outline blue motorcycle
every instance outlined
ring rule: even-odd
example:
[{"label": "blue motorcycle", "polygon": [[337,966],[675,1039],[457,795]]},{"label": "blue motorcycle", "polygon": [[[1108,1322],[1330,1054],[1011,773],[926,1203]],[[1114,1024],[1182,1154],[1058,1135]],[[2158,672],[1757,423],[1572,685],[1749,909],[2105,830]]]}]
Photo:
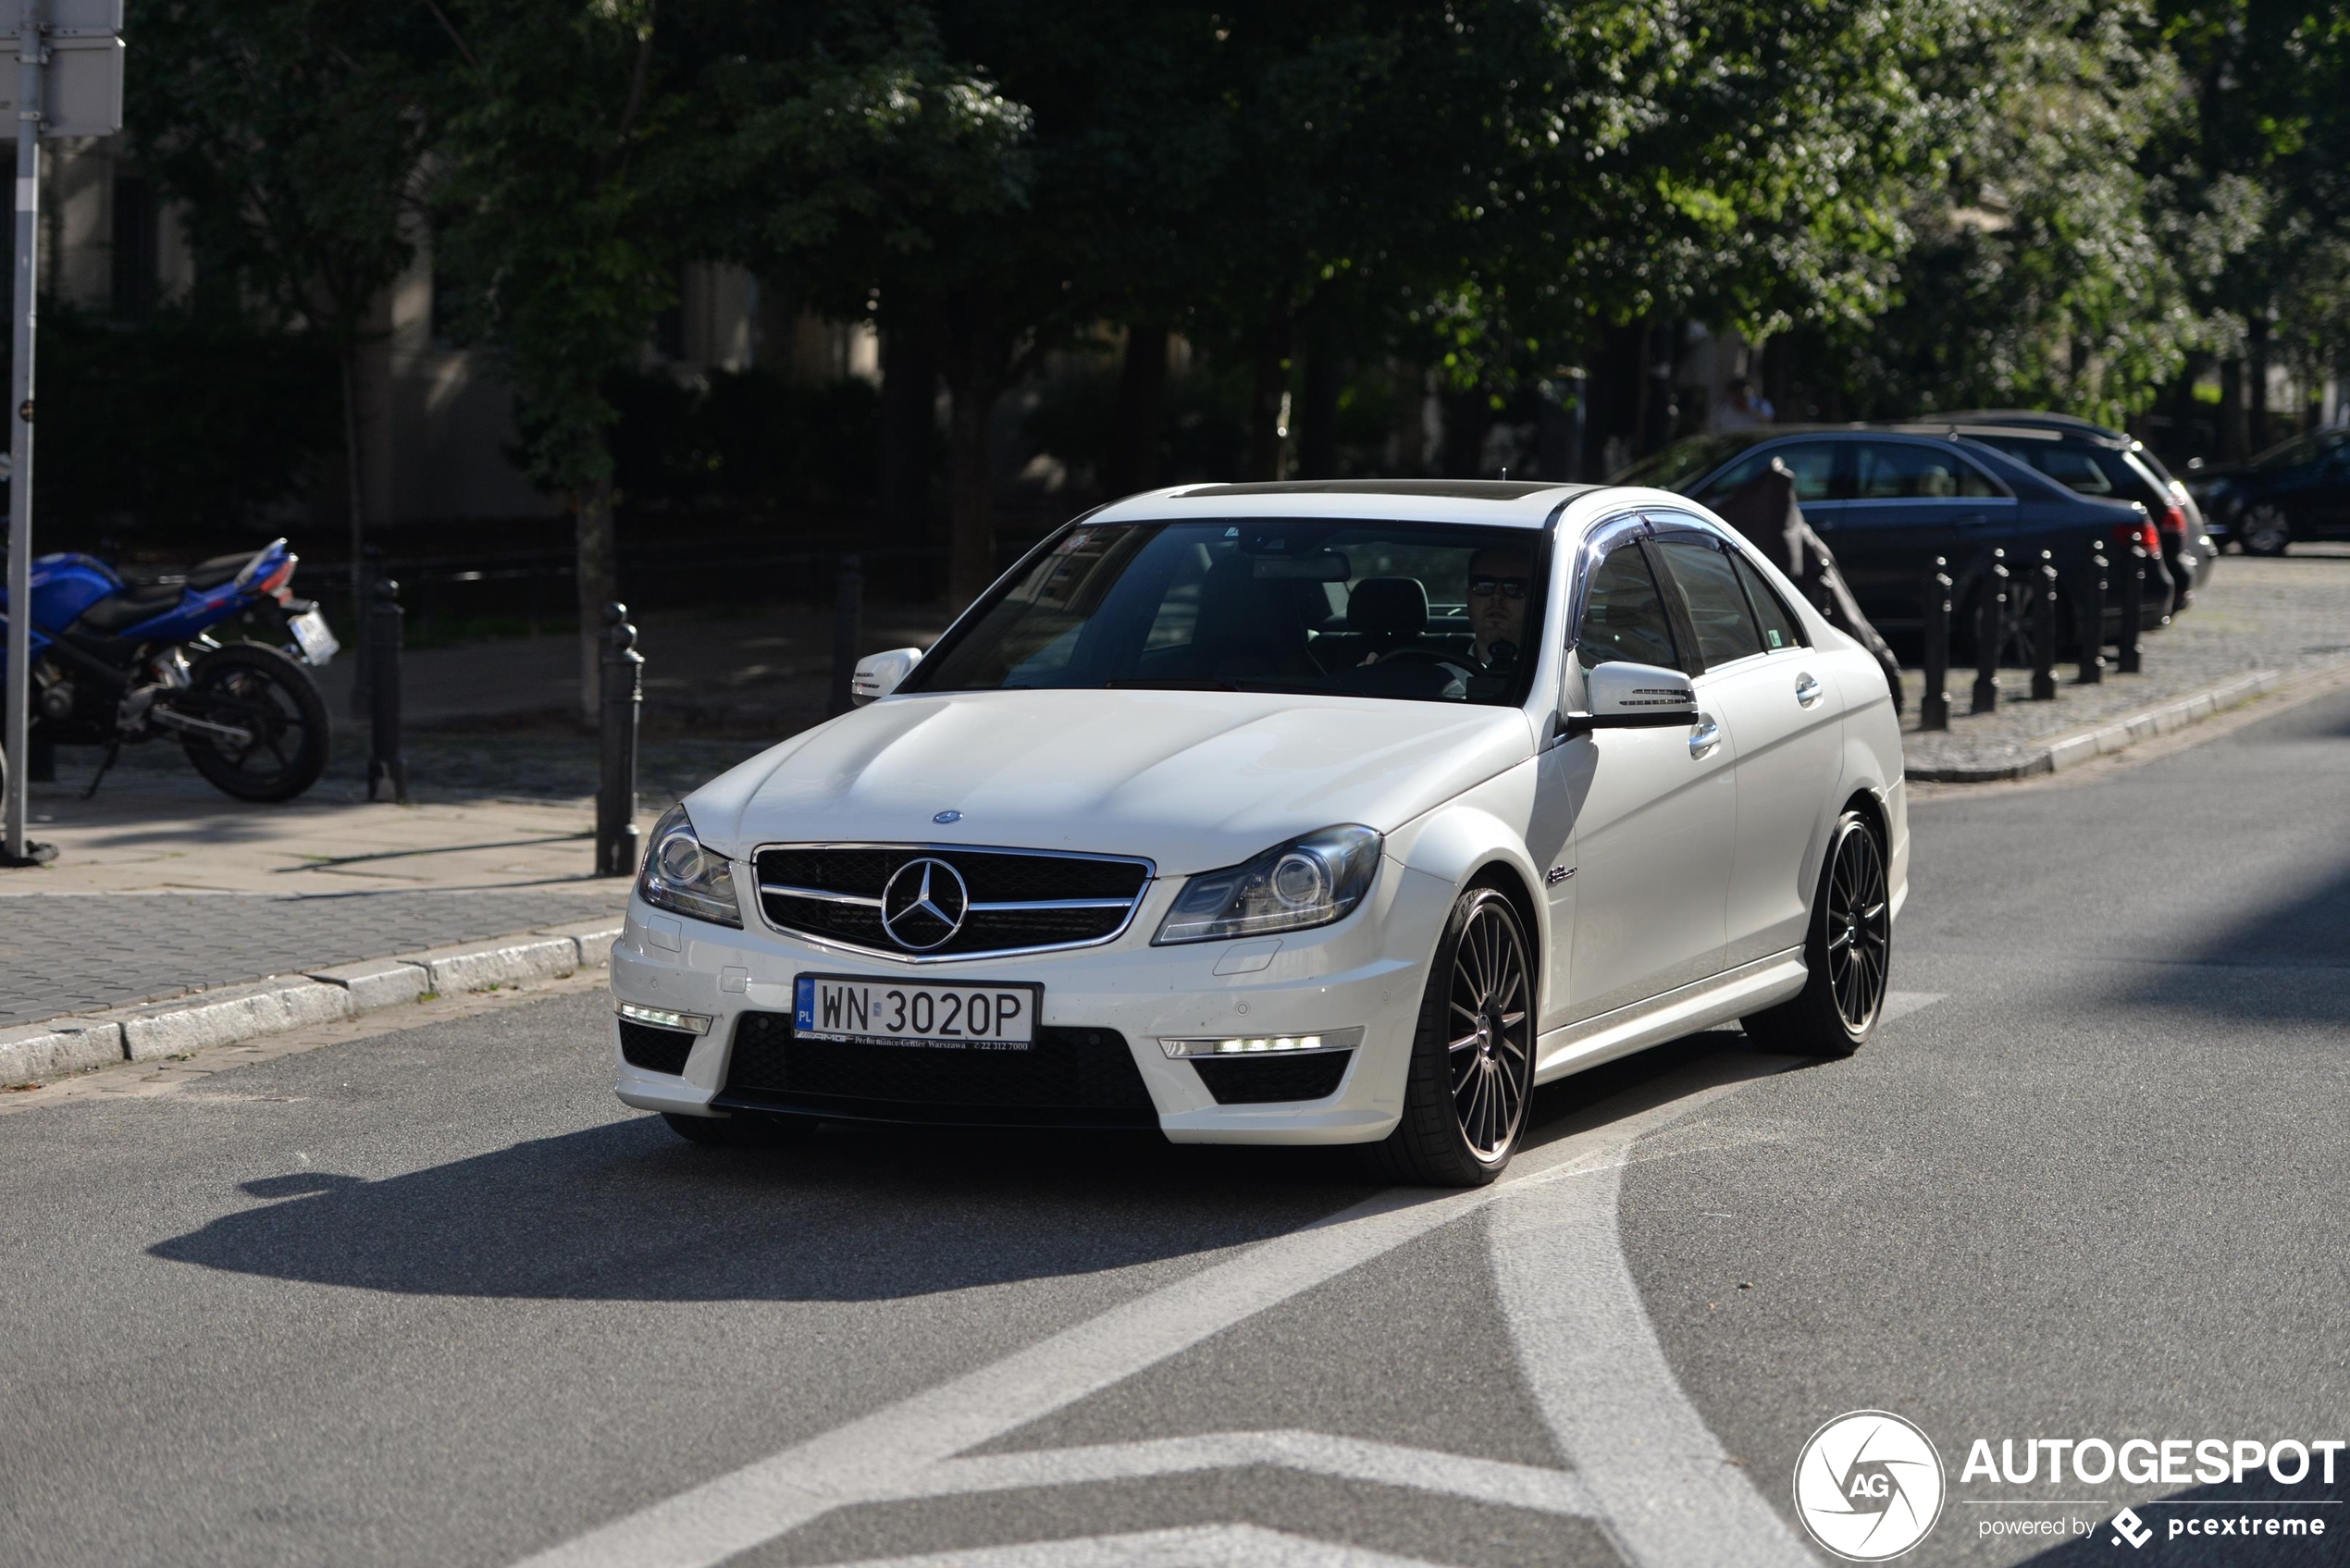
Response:
[{"label": "blue motorcycle", "polygon": [[[327,707],[308,670],[325,664],[339,648],[315,603],[294,599],[290,587],[298,559],[281,537],[256,552],[212,558],[182,574],[130,583],[93,557],[67,553],[37,557],[31,568],[30,724],[35,740],[107,747],[100,779],[124,744],[167,737],[179,741],[194,769],[222,791],[243,801],[279,802],[300,796],[321,777],[329,757],[330,730]],[[214,636],[240,619],[283,646]],[[0,594],[0,621],[11,608]]]}]

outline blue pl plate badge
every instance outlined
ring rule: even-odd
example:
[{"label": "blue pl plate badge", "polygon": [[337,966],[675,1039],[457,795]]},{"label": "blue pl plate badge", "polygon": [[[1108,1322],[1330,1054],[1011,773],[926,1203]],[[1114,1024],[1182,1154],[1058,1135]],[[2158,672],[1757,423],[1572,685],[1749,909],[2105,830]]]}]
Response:
[{"label": "blue pl plate badge", "polygon": [[815,982],[811,977],[802,976],[796,980],[796,1030],[802,1032],[813,1031],[815,1027]]}]

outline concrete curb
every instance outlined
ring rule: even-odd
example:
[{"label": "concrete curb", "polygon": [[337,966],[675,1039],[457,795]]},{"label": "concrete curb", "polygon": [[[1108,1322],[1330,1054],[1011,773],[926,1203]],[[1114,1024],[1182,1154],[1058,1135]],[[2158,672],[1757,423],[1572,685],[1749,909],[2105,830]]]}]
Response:
[{"label": "concrete curb", "polygon": [[2282,671],[2260,671],[2056,740],[2012,763],[1987,766],[1904,767],[1905,779],[1939,783],[1979,783],[2010,781],[2059,772],[2186,726],[2283,687],[2289,680]]},{"label": "concrete curb", "polygon": [[37,1082],[121,1062],[153,1060],[415,1002],[424,997],[569,976],[583,968],[602,968],[623,926],[619,916],[519,932],[495,939],[203,990],[182,998],[0,1030],[0,1084]]}]

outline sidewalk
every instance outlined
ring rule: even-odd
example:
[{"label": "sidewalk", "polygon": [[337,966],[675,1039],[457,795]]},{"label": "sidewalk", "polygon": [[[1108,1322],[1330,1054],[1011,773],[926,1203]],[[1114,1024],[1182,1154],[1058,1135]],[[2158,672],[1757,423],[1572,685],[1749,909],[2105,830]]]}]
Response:
[{"label": "sidewalk", "polygon": [[1950,672],[1951,728],[1930,735],[1917,731],[1921,672],[1905,671],[1904,748],[1911,778],[1967,779],[2045,768],[2044,759],[2073,737],[2207,692],[2241,686],[2248,676],[2270,673],[2282,684],[2330,668],[2350,667],[2350,545],[2302,545],[2282,559],[2224,555],[2194,605],[2169,626],[2142,637],[2143,672],[2126,676],[2109,669],[2099,685],[2076,685],[2077,663],[2059,664],[2059,693],[2053,701],[2029,701],[2030,673],[2020,668],[2001,671],[1999,709],[1984,716],[1968,714],[1973,667]]}]

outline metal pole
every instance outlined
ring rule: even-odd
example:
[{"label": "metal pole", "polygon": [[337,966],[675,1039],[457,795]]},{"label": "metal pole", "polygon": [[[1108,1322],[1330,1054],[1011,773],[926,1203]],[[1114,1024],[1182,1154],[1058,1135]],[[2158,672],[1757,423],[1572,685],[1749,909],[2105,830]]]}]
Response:
[{"label": "metal pole", "polygon": [[1920,707],[1921,731],[1947,731],[1949,727],[1949,705],[1948,683],[1952,608],[1952,580],[1948,574],[1948,558],[1935,557],[1927,577],[1923,608],[1923,669],[1924,685]]},{"label": "metal pole", "polygon": [[1988,553],[1988,562],[1978,583],[1974,635],[1977,669],[1972,693],[1970,712],[1979,714],[1997,711],[1999,693],[1998,673],[2010,605],[2009,576],[2003,549],[1994,548]]},{"label": "metal pole", "polygon": [[401,660],[405,612],[398,601],[398,582],[377,573],[369,577],[369,602],[358,640],[368,651],[370,735],[370,759],[368,766],[368,800],[376,800],[379,782],[390,784],[396,804],[409,805],[408,782],[401,747],[402,710]]},{"label": "metal pole", "polygon": [[2118,637],[2118,672],[2123,673],[2139,673],[2142,668],[2139,636],[2149,555],[2142,542],[2132,542],[2122,561],[2121,597],[2122,608],[2121,623]]},{"label": "metal pole", "polygon": [[0,732],[0,749],[16,764],[6,769],[5,840],[0,843],[0,864],[30,864],[31,851],[26,841],[29,734],[33,385],[40,117],[43,72],[40,0],[21,0],[19,21],[17,160],[12,352],[10,525],[7,574],[8,600],[5,730]]},{"label": "metal pole", "polygon": [[2038,563],[2025,572],[2031,586],[2033,659],[2031,694],[2034,700],[2053,700],[2059,693],[2054,670],[2059,603],[2059,580],[2051,549],[2041,549]]},{"label": "metal pole", "polygon": [[2105,668],[2102,652],[2104,607],[2108,583],[2109,563],[2102,541],[2092,541],[2080,612],[2081,623],[2079,672],[2076,684],[2089,685],[2101,684]]},{"label": "metal pole", "polygon": [[639,832],[635,822],[643,656],[636,650],[637,629],[627,622],[625,605],[613,601],[603,606],[604,627],[600,672],[600,777],[597,806],[596,871],[602,876],[633,876],[640,866]]}]

